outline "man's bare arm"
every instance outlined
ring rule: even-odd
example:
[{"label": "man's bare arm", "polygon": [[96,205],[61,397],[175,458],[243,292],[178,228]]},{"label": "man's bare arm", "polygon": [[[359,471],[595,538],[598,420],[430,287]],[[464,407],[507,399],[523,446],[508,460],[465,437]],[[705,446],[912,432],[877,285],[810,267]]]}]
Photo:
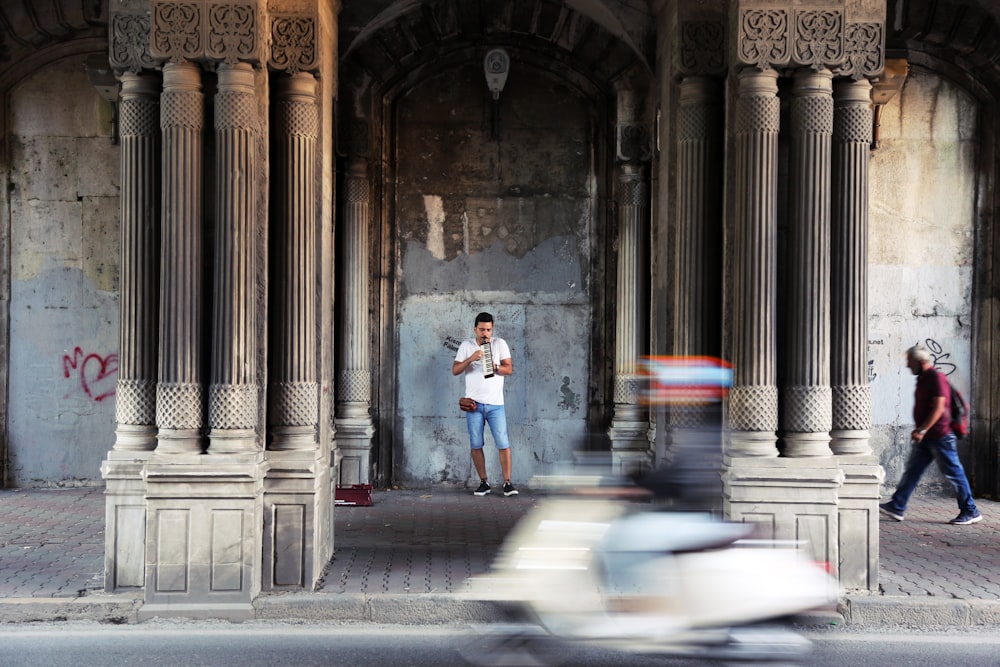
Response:
[{"label": "man's bare arm", "polygon": [[500,361],[498,366],[495,368],[495,372],[500,375],[509,376],[513,374],[513,365],[512,358],[509,357]]},{"label": "man's bare arm", "polygon": [[476,350],[472,355],[463,361],[454,361],[452,368],[453,375],[459,375],[465,372],[470,364],[482,358],[483,354],[481,350]]}]

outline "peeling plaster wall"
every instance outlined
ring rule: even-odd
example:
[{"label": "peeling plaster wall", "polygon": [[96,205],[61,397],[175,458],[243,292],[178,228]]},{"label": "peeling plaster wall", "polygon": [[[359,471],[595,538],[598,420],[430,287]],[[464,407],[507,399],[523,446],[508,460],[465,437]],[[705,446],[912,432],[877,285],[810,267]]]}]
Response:
[{"label": "peeling plaster wall", "polygon": [[[966,396],[970,397],[972,300],[977,103],[969,95],[943,78],[917,69],[912,70],[900,94],[884,107],[881,124],[881,144],[871,157],[869,313],[869,376],[873,398],[873,446],[886,470],[886,491],[891,493],[902,474],[909,448],[915,378],[905,365],[904,350],[919,342],[929,346],[937,365]],[[925,476],[922,491],[939,490],[952,494],[951,487],[933,466]]]},{"label": "peeling plaster wall", "polygon": [[[537,73],[514,67],[499,101],[493,105],[478,62],[423,83],[402,101],[398,110],[397,275],[399,340],[395,474],[401,483],[464,483],[473,477],[465,418],[456,405],[464,390],[464,378],[450,373],[460,340],[471,336],[476,313],[486,310],[495,314],[495,333],[510,343],[515,371],[505,382],[505,400],[513,452],[514,479],[521,483],[572,456],[585,442],[592,318],[590,297],[593,214],[592,122],[587,103],[562,84]],[[495,448],[487,429],[486,459],[491,481],[501,480]]]},{"label": "peeling plaster wall", "polygon": [[100,483],[100,462],[114,440],[114,397],[117,374],[118,328],[118,266],[119,148],[110,141],[110,109],[87,80],[82,59],[72,59],[41,70],[13,90],[9,98],[11,170],[8,198],[10,209],[10,255],[9,482],[12,486]]}]

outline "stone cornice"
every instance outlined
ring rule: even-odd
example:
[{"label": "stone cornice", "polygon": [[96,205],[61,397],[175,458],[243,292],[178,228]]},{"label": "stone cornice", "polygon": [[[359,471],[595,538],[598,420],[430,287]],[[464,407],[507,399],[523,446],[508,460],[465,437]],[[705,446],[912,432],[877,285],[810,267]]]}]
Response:
[{"label": "stone cornice", "polygon": [[187,61],[234,64],[241,62],[257,65],[266,64],[275,70],[293,74],[303,71],[315,71],[319,65],[319,50],[317,42],[319,31],[318,3],[314,0],[292,0],[288,2],[273,0],[112,0],[110,16],[109,60],[117,71],[137,72],[158,67],[164,62]]},{"label": "stone cornice", "polygon": [[736,3],[731,20],[730,32],[735,47],[731,52],[736,67],[750,66],[759,69],[808,67],[816,70],[829,69],[837,75],[857,79],[879,75],[884,63],[884,14],[869,16],[855,0],[793,4],[786,2],[767,2],[760,0],[746,0]]}]

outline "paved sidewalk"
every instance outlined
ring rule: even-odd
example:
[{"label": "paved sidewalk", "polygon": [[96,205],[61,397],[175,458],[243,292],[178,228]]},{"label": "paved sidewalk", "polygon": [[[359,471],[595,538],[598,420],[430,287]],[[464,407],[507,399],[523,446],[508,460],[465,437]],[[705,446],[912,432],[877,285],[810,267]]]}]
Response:
[{"label": "paved sidewalk", "polygon": [[[317,592],[262,595],[255,604],[259,617],[410,622],[433,620],[474,620],[486,611],[455,599],[467,577],[486,572],[506,533],[539,498],[528,491],[508,499],[499,494],[478,498],[466,491],[447,489],[375,491],[373,507],[336,506],[335,555]],[[985,520],[971,526],[952,526],[945,522],[957,513],[955,502],[949,498],[914,497],[904,523],[881,517],[881,592],[845,595],[841,607],[845,623],[861,625],[1000,625],[1000,502],[977,500]],[[140,595],[111,595],[103,593],[104,519],[104,488],[0,490],[0,622],[86,618],[116,622],[132,622],[141,603]]]}]

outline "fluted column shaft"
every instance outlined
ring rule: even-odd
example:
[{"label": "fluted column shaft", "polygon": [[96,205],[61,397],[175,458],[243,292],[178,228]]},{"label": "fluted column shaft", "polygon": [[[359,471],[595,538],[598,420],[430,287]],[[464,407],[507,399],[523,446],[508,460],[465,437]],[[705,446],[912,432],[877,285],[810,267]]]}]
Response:
[{"label": "fluted column shaft", "polygon": [[614,412],[610,434],[613,450],[634,450],[643,452],[642,457],[650,456],[648,435],[649,425],[647,410],[639,404],[638,381],[636,375],[636,363],[643,350],[644,329],[641,325],[645,318],[641,315],[640,300],[643,289],[641,278],[646,272],[644,261],[644,244],[640,238],[648,201],[643,167],[631,164],[624,164],[620,166],[618,196],[618,252],[616,304],[614,399]]},{"label": "fluted column shaft", "polygon": [[369,293],[368,264],[368,224],[370,204],[367,164],[363,159],[353,159],[350,164],[345,178],[344,207],[345,219],[343,255],[344,263],[343,294],[349,314],[342,323],[339,331],[341,364],[340,381],[338,394],[340,407],[337,415],[346,416],[367,413],[370,401],[370,378],[369,321],[366,315],[368,309]]},{"label": "fluted column shaft", "polygon": [[859,81],[839,81],[834,84],[833,167],[832,217],[831,332],[832,437],[831,448],[835,454],[870,454],[871,394],[867,373],[868,271],[868,171],[870,146],[872,141],[873,113],[870,81],[863,79]]},{"label": "fluted column shaft", "polygon": [[367,160],[357,157],[350,160],[344,182],[344,205],[342,294],[346,316],[341,321],[338,334],[341,342],[338,352],[339,377],[336,408],[337,439],[341,457],[340,484],[345,485],[369,482],[371,439],[374,433],[374,424],[370,415],[371,399],[370,338],[368,310],[369,296],[369,241],[368,234],[371,203]]},{"label": "fluted column shaft", "polygon": [[616,307],[615,366],[615,403],[633,404],[637,402],[634,378],[635,364],[641,349],[641,339],[642,329],[639,324],[639,277],[643,272],[641,252],[644,245],[639,242],[640,225],[646,197],[641,168],[623,164],[619,178],[619,197],[618,208],[619,226]]},{"label": "fluted column shaft", "polygon": [[831,143],[833,122],[832,74],[828,71],[801,70],[794,75],[791,105],[790,192],[788,262],[787,379],[784,388],[783,426],[787,457],[830,455],[829,434],[832,424],[832,396],[830,386],[830,213]]},{"label": "fluted column shaft", "polygon": [[674,272],[674,304],[676,324],[674,328],[674,350],[676,354],[688,355],[699,354],[718,355],[720,347],[719,300],[719,271],[721,267],[721,132],[719,126],[721,110],[721,92],[717,83],[710,78],[690,77],[681,82],[678,116],[677,197],[677,223]]},{"label": "fluted column shaft", "polygon": [[778,410],[775,357],[777,151],[780,114],[776,71],[748,69],[740,72],[736,104],[734,235],[732,263],[734,284],[732,313],[733,321],[732,362],[735,369],[728,407],[729,451],[733,456],[777,456],[775,433],[778,423]]},{"label": "fluted column shaft", "polygon": [[316,308],[316,153],[319,126],[315,77],[309,73],[299,73],[291,76],[276,76],[274,80],[274,170],[272,176],[275,219],[273,223],[273,274],[270,379],[269,391],[271,431],[269,450],[313,449],[317,448],[318,404]]},{"label": "fluted column shaft", "polygon": [[[676,355],[700,355],[719,356],[721,347],[721,216],[721,116],[721,91],[718,83],[709,77],[688,77],[681,82],[677,125],[678,150],[676,170],[677,192],[676,238],[674,258],[673,304],[674,316],[673,350]],[[670,424],[680,426],[701,426],[707,417],[706,410],[673,407],[670,414]]]},{"label": "fluted column shaft", "polygon": [[204,423],[201,368],[202,226],[203,95],[199,67],[189,62],[168,62],[163,67],[164,86],[161,98],[162,160],[162,197],[160,299],[158,382],[156,393],[156,418],[160,453],[200,452],[201,448],[200,430]]},{"label": "fluted column shaft", "polygon": [[121,154],[120,340],[116,397],[116,433],[115,450],[151,451],[156,447],[156,403],[159,266],[160,150],[160,82],[157,76],[125,73],[121,77],[122,88],[119,115]]},{"label": "fluted column shaft", "polygon": [[210,454],[232,451],[253,451],[256,447],[256,432],[258,408],[256,324],[257,303],[256,276],[256,153],[257,117],[253,68],[247,63],[218,65],[218,90],[215,97],[215,154],[216,220],[212,323],[211,383],[209,389]]}]

